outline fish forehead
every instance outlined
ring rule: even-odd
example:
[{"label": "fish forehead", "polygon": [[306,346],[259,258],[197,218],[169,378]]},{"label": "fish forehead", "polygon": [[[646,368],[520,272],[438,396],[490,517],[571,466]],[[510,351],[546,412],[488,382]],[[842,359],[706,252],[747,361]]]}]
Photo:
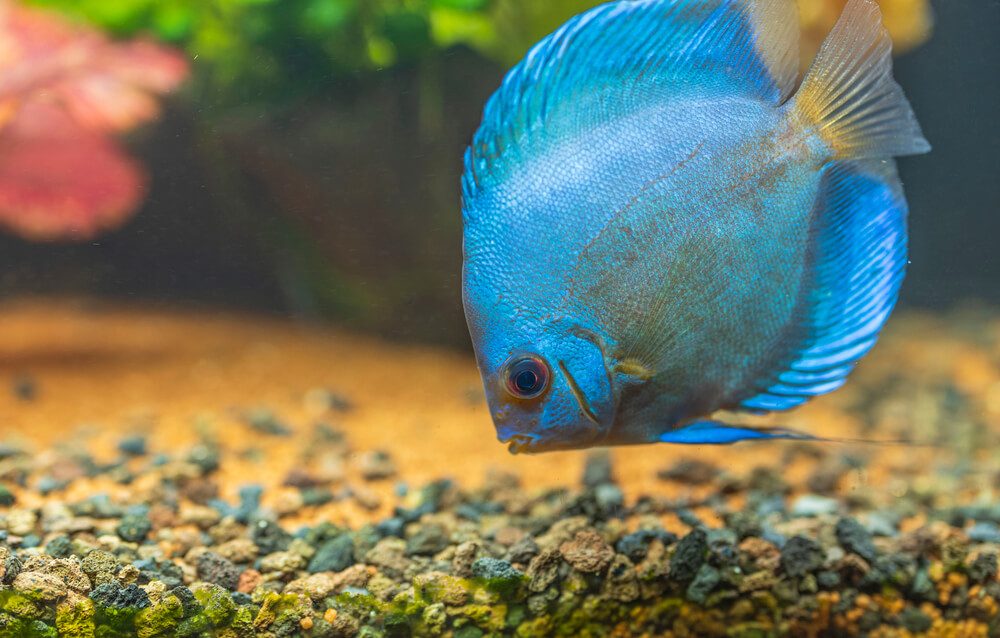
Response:
[{"label": "fish forehead", "polygon": [[671,104],[616,119],[583,134],[549,139],[506,175],[503,181],[481,190],[474,201],[466,202],[465,253],[466,305],[493,307],[504,312],[540,320],[561,308],[572,283],[569,279],[582,252],[616,216],[653,188],[670,194],[661,205],[697,209],[699,204],[719,195],[762,161],[762,148],[767,146],[778,119],[777,111],[767,104],[737,97],[695,96],[675,99]]}]

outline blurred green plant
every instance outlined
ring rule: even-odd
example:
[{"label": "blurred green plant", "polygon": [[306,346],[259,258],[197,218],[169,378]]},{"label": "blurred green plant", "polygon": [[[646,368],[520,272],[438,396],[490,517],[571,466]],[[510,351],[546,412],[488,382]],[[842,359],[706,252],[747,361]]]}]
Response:
[{"label": "blurred green plant", "polygon": [[29,4],[48,7],[99,25],[114,35],[125,37],[150,31],[159,39],[183,47],[197,63],[202,82],[207,82],[223,106],[294,99],[335,78],[424,60],[456,44],[466,44],[503,63],[512,64],[537,40],[571,14],[597,4],[597,0],[356,0],[27,0]]}]

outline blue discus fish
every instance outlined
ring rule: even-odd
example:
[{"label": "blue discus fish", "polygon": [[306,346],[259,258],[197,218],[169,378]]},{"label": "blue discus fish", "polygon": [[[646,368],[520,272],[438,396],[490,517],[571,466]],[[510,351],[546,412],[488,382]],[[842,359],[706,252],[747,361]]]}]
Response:
[{"label": "blue discus fish", "polygon": [[806,436],[787,431],[731,426],[709,419],[719,409],[761,412],[787,409],[840,387],[857,361],[871,348],[896,299],[906,264],[906,204],[892,157],[926,152],[930,148],[902,91],[891,76],[891,43],[875,0],[850,0],[801,85],[797,87],[799,24],[794,0],[634,0],[607,3],[576,17],[534,47],[491,99],[467,156],[463,185],[465,310],[498,437],[517,452],[656,442],[726,443],[744,439]]}]

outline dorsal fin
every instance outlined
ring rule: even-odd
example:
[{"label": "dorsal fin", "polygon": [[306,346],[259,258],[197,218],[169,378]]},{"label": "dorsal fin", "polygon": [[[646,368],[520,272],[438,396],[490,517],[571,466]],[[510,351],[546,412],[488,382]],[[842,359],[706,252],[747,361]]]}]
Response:
[{"label": "dorsal fin", "polygon": [[764,376],[764,391],[739,403],[742,408],[757,411],[783,410],[802,404],[811,397],[830,392],[843,384],[854,365],[874,344],[882,326],[894,306],[905,270],[907,245],[906,224],[907,207],[893,161],[836,161],[825,168],[819,199],[816,204],[815,277],[807,286],[809,292],[802,305],[802,335],[791,347],[791,355],[776,364],[776,370]]},{"label": "dorsal fin", "polygon": [[463,190],[468,201],[478,192],[485,180],[502,178],[505,166],[516,164],[540,137],[579,131],[661,100],[680,87],[729,92],[733,95],[764,100],[777,106],[785,101],[795,88],[798,65],[798,16],[794,0],[633,0],[606,3],[574,18],[533,47],[525,58],[507,74],[500,89],[489,99],[482,123],[467,154]]}]

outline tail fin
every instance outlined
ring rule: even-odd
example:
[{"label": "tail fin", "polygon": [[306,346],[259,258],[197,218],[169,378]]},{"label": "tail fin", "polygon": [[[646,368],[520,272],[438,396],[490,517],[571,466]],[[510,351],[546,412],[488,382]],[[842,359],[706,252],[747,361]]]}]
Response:
[{"label": "tail fin", "polygon": [[892,79],[891,40],[881,21],[881,12],[875,0],[849,0],[844,12],[822,46],[811,68],[790,106],[807,126],[817,128],[834,153],[834,159],[871,159],[925,153],[931,149],[900,86]]}]

